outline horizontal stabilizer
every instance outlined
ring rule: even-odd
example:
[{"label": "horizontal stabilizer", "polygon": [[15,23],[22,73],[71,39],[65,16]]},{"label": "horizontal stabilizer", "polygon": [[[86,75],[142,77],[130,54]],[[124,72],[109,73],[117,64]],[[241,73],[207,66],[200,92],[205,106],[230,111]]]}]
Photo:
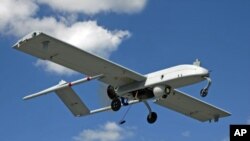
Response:
[{"label": "horizontal stabilizer", "polygon": [[74,91],[71,87],[68,87],[63,89],[57,90],[55,91],[57,95],[63,102],[68,108],[72,113],[75,116],[83,116],[88,115],[90,114],[90,110],[87,107],[82,101],[80,98]]},{"label": "horizontal stabilizer", "polygon": [[156,100],[155,103],[162,106],[170,109],[190,117],[198,120],[202,122],[214,120],[214,121],[218,121],[219,119],[220,118],[225,117],[231,115],[230,113],[212,105],[193,97],[182,92],[177,90],[173,90],[173,92],[165,99]]}]

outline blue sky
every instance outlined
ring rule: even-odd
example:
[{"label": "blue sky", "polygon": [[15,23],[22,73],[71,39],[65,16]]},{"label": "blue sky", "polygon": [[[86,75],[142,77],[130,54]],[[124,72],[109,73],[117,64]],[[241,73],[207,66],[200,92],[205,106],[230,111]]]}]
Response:
[{"label": "blue sky", "polygon": [[[229,141],[229,124],[250,124],[250,97],[248,89],[250,82],[250,39],[250,1],[227,0],[215,1],[184,0],[166,1],[139,0],[134,3],[130,1],[117,3],[113,1],[106,1],[106,7],[99,7],[96,1],[83,3],[74,2],[68,7],[66,3],[52,3],[47,0],[18,0],[3,0],[0,6],[0,41],[1,45],[0,58],[1,67],[0,108],[1,113],[0,120],[0,141],[8,141],[21,140],[30,141],[45,141],[49,140],[72,141],[134,140],[149,141],[155,140],[164,141]],[[75,118],[54,94],[41,97],[28,101],[23,101],[22,97],[58,83],[61,79],[72,81],[83,77],[83,75],[74,73],[66,74],[48,70],[46,63],[39,64],[36,58],[13,49],[11,47],[20,37],[34,30],[40,30],[62,38],[73,35],[81,37],[85,30],[93,32],[92,36],[101,33],[99,41],[95,36],[82,39],[76,44],[80,46],[90,39],[98,44],[91,45],[87,50],[103,55],[113,61],[143,74],[180,64],[191,64],[197,57],[202,61],[202,65],[212,71],[211,76],[213,83],[207,98],[200,98],[199,91],[206,83],[198,84],[184,88],[182,90],[205,101],[231,112],[232,116],[222,119],[217,123],[202,123],[151,103],[153,110],[159,114],[156,124],[150,125],[146,123],[147,109],[143,104],[133,105],[126,118],[127,123],[121,126],[114,124],[119,121],[125,112],[126,108],[116,113],[112,112],[102,113],[87,117]],[[73,87],[90,108],[97,108],[101,106],[102,85],[98,82],[94,81],[86,84]],[[79,28],[83,32],[77,33],[72,32]],[[96,137],[94,140],[91,135]],[[108,40],[111,38],[116,40]]]}]

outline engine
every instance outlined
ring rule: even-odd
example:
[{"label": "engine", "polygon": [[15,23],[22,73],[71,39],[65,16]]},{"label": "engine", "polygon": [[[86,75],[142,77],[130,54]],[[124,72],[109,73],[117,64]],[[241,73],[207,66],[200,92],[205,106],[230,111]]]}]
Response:
[{"label": "engine", "polygon": [[160,86],[155,86],[153,89],[153,93],[156,98],[160,98],[165,97],[169,94],[171,89],[170,88],[170,87],[162,85],[158,85]]}]

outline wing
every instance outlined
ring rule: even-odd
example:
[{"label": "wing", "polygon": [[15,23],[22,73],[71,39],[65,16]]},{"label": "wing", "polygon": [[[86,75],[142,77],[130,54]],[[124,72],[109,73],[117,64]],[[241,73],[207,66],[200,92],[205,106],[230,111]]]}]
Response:
[{"label": "wing", "polygon": [[229,112],[223,110],[212,105],[197,99],[186,94],[180,91],[176,90],[174,90],[166,99],[156,100],[155,103],[185,115],[198,120],[202,122],[209,121],[213,120],[218,121],[219,118],[225,117],[231,115]]},{"label": "wing", "polygon": [[147,79],[143,75],[126,68],[113,62],[107,60],[98,56],[92,54],[73,46],[43,33],[39,32],[36,32],[29,34],[19,41],[13,47],[19,50],[32,55],[41,59],[48,60],[66,67],[84,74],[91,76],[102,74],[105,76],[99,80],[101,81],[114,86],[119,86],[127,84],[136,81],[141,81]]}]

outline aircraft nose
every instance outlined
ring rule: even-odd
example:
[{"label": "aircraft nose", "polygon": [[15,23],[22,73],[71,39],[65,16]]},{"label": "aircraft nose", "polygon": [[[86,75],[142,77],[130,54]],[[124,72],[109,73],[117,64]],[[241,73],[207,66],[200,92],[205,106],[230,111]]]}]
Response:
[{"label": "aircraft nose", "polygon": [[199,67],[199,71],[201,75],[205,76],[209,76],[209,71],[206,69],[202,67]]}]

